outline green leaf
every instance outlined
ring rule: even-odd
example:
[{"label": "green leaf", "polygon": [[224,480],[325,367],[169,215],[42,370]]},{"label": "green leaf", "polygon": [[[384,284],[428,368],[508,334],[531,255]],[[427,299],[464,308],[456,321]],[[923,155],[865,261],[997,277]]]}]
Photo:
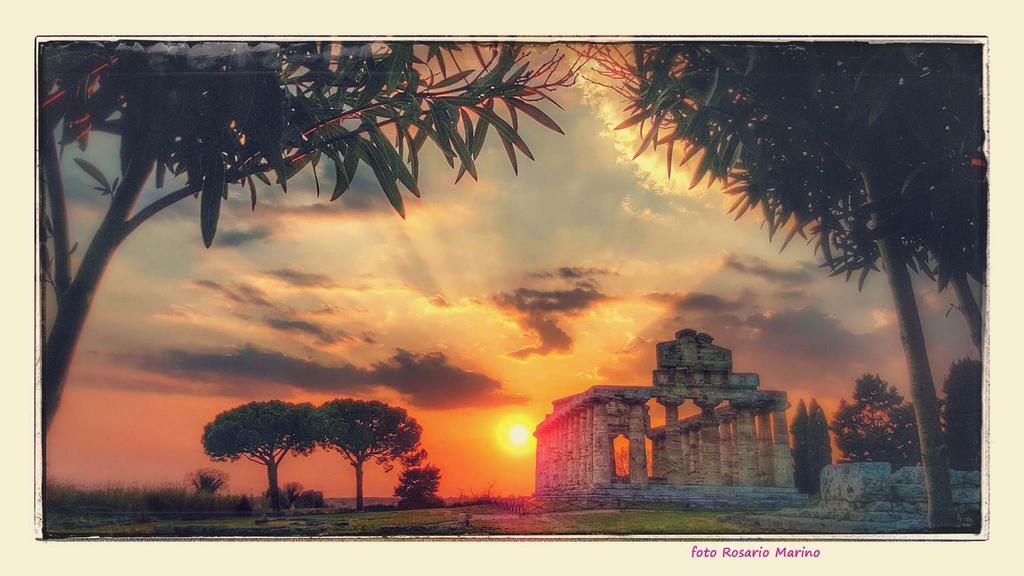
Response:
[{"label": "green leaf", "polygon": [[518,175],[518,169],[516,153],[512,143],[506,136],[499,131],[498,134],[508,157],[511,165],[515,174]]},{"label": "green leaf", "polygon": [[250,191],[251,203],[251,208],[254,212],[257,201],[257,194],[255,186],[253,180],[251,176],[246,178],[246,180]]},{"label": "green leaf", "polygon": [[365,152],[365,158],[373,171],[381,187],[389,201],[398,214],[404,219],[406,216],[403,199],[397,187],[395,177],[391,172],[387,163],[381,151],[377,150],[373,144],[362,139],[358,139],[356,142],[362,152]]},{"label": "green leaf", "polygon": [[463,80],[475,72],[473,69],[467,69],[445,78],[434,84],[430,88],[431,90],[443,88],[453,85]]},{"label": "green leaf", "polygon": [[209,248],[212,244],[216,233],[220,211],[220,207],[226,188],[223,164],[210,169],[204,178],[201,200],[200,220],[202,237],[205,246]]},{"label": "green leaf", "polygon": [[564,131],[560,127],[553,119],[537,107],[527,103],[513,99],[507,99],[506,101],[511,103],[516,108],[522,111],[542,125],[554,131],[564,135]]},{"label": "green leaf", "polygon": [[504,138],[506,138],[530,159],[534,161],[534,157],[525,142],[519,135],[507,122],[492,111],[476,106],[470,108],[480,116],[488,120]]},{"label": "green leaf", "polygon": [[384,135],[376,125],[368,122],[368,132],[372,142],[379,150],[383,152],[385,159],[391,171],[405,187],[417,197],[421,196],[415,179],[406,166],[404,162]]},{"label": "green leaf", "polygon": [[76,158],[74,159],[78,166],[83,170],[97,182],[106,191],[105,194],[111,194],[113,190],[110,183],[100,170],[93,164],[81,158]]}]

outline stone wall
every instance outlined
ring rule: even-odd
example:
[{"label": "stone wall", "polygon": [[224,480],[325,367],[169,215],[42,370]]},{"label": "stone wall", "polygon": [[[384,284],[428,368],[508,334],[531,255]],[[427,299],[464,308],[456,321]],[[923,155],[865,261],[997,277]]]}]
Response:
[{"label": "stone wall", "polygon": [[[926,514],[927,504],[923,467],[904,467],[893,473],[888,462],[863,462],[832,465],[825,467],[821,473],[820,506],[841,510],[854,510]],[[950,474],[954,502],[960,515],[977,515],[980,511],[980,475],[978,471],[969,472],[952,470]]]},{"label": "stone wall", "polygon": [[[888,462],[865,462],[830,465],[821,471],[821,489],[817,505],[811,508],[784,509],[772,514],[755,516],[747,519],[756,526],[798,533],[852,533],[927,532],[927,500],[922,467],[905,467],[893,472]],[[980,528],[981,509],[980,472],[953,471],[950,474],[954,500],[961,522],[957,532],[977,532]]]}]

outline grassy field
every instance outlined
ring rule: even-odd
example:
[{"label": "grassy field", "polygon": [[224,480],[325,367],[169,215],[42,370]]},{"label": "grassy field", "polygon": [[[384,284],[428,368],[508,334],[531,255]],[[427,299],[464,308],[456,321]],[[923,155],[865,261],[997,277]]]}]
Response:
[{"label": "grassy field", "polygon": [[521,515],[508,513],[491,506],[464,507],[403,511],[321,513],[265,519],[254,517],[219,517],[196,520],[162,520],[147,518],[141,521],[124,518],[105,524],[103,519],[83,517],[67,518],[55,517],[48,519],[47,536],[57,538],[100,536],[113,537],[280,536],[381,536],[402,535],[419,536],[442,535],[622,535],[746,533],[751,529],[719,520],[716,512],[673,510],[594,510]]}]

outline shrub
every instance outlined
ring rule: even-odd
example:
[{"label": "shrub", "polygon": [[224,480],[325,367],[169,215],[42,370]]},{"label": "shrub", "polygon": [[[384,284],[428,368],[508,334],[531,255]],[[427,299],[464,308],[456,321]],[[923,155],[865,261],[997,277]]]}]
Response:
[{"label": "shrub", "polygon": [[229,475],[222,471],[210,468],[205,468],[194,471],[186,476],[186,481],[190,484],[197,494],[204,493],[215,494],[226,488],[229,479]]},{"label": "shrub", "polygon": [[251,501],[248,495],[242,495],[238,500],[237,505],[236,503],[235,511],[241,515],[251,515],[253,511],[253,506]]},{"label": "shrub", "polygon": [[311,490],[306,490],[297,495],[292,502],[295,508],[300,509],[306,509],[323,508],[326,506],[323,494],[321,491]]},{"label": "shrub", "polygon": [[[284,486],[280,491],[281,503],[283,507],[288,508],[292,507],[299,495],[304,491],[304,487],[299,482],[288,482]],[[300,507],[297,504],[296,507]]]}]

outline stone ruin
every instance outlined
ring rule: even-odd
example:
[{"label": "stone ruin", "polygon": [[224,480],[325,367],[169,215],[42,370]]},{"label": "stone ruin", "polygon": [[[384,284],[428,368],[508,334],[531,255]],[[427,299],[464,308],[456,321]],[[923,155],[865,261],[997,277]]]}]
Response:
[{"label": "stone ruin", "polygon": [[[927,502],[923,467],[903,467],[893,473],[889,462],[858,462],[827,465],[821,472],[820,494],[815,506],[779,510],[764,514],[736,516],[728,519],[757,527],[794,533],[914,533],[927,532]],[[958,531],[979,532],[981,523],[981,472],[951,470],[950,475],[954,504],[960,518]]]},{"label": "stone ruin", "polygon": [[[732,372],[732,351],[713,344],[712,336],[688,328],[677,332],[674,340],[657,344],[657,367],[653,373],[653,386],[599,386],[553,401],[553,409],[533,432],[537,439],[535,493],[538,498],[598,501],[613,499],[637,501],[669,501],[686,506],[761,508],[805,504],[807,497],[796,492],[785,410],[788,406],[786,392],[759,389],[758,374]],[[621,435],[629,441],[629,477],[616,478],[614,463],[614,439]],[[653,399],[664,408],[665,426],[651,428],[647,402]],[[679,407],[689,400],[701,409],[699,414],[679,420]],[[652,441],[652,474],[648,475],[646,441]]]}]

